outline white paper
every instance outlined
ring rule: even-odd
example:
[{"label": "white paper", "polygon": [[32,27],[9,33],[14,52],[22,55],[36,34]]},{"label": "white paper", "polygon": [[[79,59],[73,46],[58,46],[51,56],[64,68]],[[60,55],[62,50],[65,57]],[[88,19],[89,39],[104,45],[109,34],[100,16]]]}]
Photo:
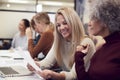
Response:
[{"label": "white paper", "polygon": [[29,63],[35,70],[40,71],[41,71],[41,68],[36,65],[33,59],[28,51],[24,51],[20,50],[20,54],[22,58],[23,57],[25,60],[25,62],[26,60],[28,64]]},{"label": "white paper", "polygon": [[[33,59],[28,51],[24,51],[20,50],[20,54],[27,62],[28,63],[37,71],[41,71],[40,72],[42,71],[41,68],[36,65]],[[43,78],[38,74],[35,75],[37,76],[42,80],[46,80]]]}]

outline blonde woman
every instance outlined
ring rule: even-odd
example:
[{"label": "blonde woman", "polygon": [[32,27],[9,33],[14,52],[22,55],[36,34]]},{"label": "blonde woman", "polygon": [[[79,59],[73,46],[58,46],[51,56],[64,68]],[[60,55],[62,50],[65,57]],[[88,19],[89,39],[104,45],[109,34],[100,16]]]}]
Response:
[{"label": "blonde woman", "polygon": [[28,49],[32,57],[33,58],[37,58],[39,53],[43,53],[44,56],[46,56],[51,48],[53,43],[54,38],[53,33],[54,29],[54,25],[50,22],[50,19],[47,13],[45,12],[40,12],[36,14],[31,21],[31,25],[35,31],[39,33],[41,36],[37,43],[38,44],[34,44],[33,36],[31,35],[33,35],[31,29],[32,28],[30,28],[26,30],[26,34],[28,39]]},{"label": "blonde woman", "polygon": [[[42,71],[43,72],[38,71],[38,74],[47,79],[51,78],[57,80],[72,80],[76,79],[76,74],[74,60],[74,54],[76,50],[76,46],[80,44],[80,45],[84,45],[89,44],[90,46],[88,54],[85,58],[85,63],[86,71],[89,66],[89,60],[94,52],[95,52],[95,48],[93,43],[92,40],[86,37],[85,38],[85,34],[84,29],[79,17],[75,11],[73,9],[64,7],[65,8],[61,8],[57,11],[55,19],[55,37],[53,45],[51,49],[45,59],[41,61],[38,63],[41,68],[48,68]],[[46,70],[53,66],[56,61],[62,69],[62,70],[64,70],[59,73],[55,72],[51,70]],[[28,68],[31,70],[35,70],[32,68],[33,67],[29,65]]]}]

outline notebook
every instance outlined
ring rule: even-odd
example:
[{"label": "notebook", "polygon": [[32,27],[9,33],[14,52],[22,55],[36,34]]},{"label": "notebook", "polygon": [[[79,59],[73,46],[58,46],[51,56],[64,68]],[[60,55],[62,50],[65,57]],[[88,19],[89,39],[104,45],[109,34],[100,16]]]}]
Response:
[{"label": "notebook", "polygon": [[11,66],[9,67],[0,67],[0,76],[3,77],[11,77],[20,76],[24,76],[31,75],[33,73],[24,67],[22,66]]}]

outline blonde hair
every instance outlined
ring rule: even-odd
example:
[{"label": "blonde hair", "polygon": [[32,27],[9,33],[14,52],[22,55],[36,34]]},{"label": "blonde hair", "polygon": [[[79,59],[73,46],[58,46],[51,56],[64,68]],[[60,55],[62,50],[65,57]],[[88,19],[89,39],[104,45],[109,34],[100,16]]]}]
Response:
[{"label": "blonde hair", "polygon": [[35,30],[35,23],[33,19],[34,19],[34,16],[33,16],[30,22],[30,26]]},{"label": "blonde hair", "polygon": [[37,13],[33,18],[33,21],[32,22],[36,23],[34,22],[41,23],[46,23],[44,24],[49,25],[49,30],[50,28],[53,32],[54,30],[54,24],[50,21],[49,14],[48,16],[47,12],[41,12]]},{"label": "blonde hair", "polygon": [[[58,15],[62,15],[65,19],[67,23],[68,26],[71,27],[72,31],[71,36],[72,36],[71,41],[71,51],[69,51],[70,53],[71,54],[67,56],[71,56],[71,57],[70,61],[71,60],[69,63],[71,68],[72,66],[74,61],[74,57],[73,57],[75,52],[76,46],[82,42],[80,41],[84,38],[85,32],[83,26],[80,19],[78,15],[73,9],[65,7],[59,9],[58,10],[55,17],[55,27],[56,25],[57,17]],[[65,41],[65,40],[62,36],[58,31],[56,27],[55,28],[55,41],[54,42],[56,50],[55,48],[56,56],[56,58],[59,65],[63,64],[62,63],[61,53],[63,53],[60,51],[64,51]]]}]

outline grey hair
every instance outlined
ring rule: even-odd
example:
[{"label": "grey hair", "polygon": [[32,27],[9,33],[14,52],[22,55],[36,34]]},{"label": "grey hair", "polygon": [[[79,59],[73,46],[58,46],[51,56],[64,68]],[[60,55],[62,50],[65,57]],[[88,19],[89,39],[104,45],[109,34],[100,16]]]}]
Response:
[{"label": "grey hair", "polygon": [[109,28],[110,33],[112,33],[116,31],[120,31],[120,0],[96,0],[93,7],[91,8],[90,19],[96,19],[103,23],[104,24]]}]

